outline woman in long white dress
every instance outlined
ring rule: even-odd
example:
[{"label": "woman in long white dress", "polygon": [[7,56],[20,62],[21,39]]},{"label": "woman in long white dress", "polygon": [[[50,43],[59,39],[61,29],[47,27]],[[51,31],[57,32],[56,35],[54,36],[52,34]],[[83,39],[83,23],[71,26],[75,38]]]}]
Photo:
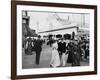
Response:
[{"label": "woman in long white dress", "polygon": [[52,45],[52,54],[50,64],[50,66],[55,67],[56,67],[60,66],[60,59],[59,54],[57,48],[58,50],[58,45],[56,40]]}]

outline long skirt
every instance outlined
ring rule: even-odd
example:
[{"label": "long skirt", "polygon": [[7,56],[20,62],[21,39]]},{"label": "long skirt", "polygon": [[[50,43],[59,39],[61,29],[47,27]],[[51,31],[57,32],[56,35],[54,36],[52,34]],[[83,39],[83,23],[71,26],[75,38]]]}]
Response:
[{"label": "long skirt", "polygon": [[73,59],[72,66],[80,66],[80,54],[77,53],[72,55]]},{"label": "long skirt", "polygon": [[55,49],[53,51],[52,49],[52,54],[50,64],[52,67],[56,67],[60,66],[60,59],[58,51]]},{"label": "long skirt", "polygon": [[73,53],[70,51],[69,50],[68,55],[67,63],[72,63],[73,61],[72,57]]},{"label": "long skirt", "polygon": [[66,63],[68,58],[68,54],[63,53],[61,59],[61,66],[66,66]]}]

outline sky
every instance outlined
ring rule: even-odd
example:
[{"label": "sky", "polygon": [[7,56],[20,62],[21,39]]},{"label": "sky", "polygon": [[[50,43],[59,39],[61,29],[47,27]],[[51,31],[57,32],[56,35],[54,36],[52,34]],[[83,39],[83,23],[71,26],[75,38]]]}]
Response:
[{"label": "sky", "polygon": [[[68,25],[66,26],[69,27],[67,26],[71,24],[75,23],[79,25],[82,25],[84,22],[87,26],[85,27],[89,27],[89,20],[90,22],[89,18],[89,14],[83,14],[79,13],[81,14],[77,13],[66,13],[68,12],[64,13],[60,13],[50,12],[46,12],[32,11],[28,11],[28,16],[30,16],[29,26],[31,29],[35,29],[37,31],[35,32],[40,32],[54,29],[63,28],[65,28],[65,26],[63,27],[63,25]],[[82,17],[85,16],[84,18]]]}]

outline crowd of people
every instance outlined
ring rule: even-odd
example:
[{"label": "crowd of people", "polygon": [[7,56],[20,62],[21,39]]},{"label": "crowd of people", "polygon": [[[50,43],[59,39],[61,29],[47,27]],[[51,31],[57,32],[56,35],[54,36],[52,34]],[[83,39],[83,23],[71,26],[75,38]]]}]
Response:
[{"label": "crowd of people", "polygon": [[36,38],[35,40],[32,36],[32,38],[29,36],[28,36],[25,41],[23,45],[24,51],[25,49],[25,54],[30,55],[32,55],[32,53],[34,50],[36,54],[36,58],[35,63],[38,65],[40,61],[40,55],[42,50],[42,46],[43,40],[41,40],[41,36],[38,36],[37,40]]},{"label": "crowd of people", "polygon": [[23,46],[25,51],[25,54],[30,55],[32,55],[32,51],[35,51],[36,53],[36,58],[35,62],[38,66],[39,65],[41,52],[42,50],[42,44],[44,44],[45,42],[46,45],[51,47],[52,49],[51,53],[52,53],[50,64],[50,67],[66,67],[66,63],[69,63],[73,66],[81,66],[80,62],[83,60],[85,60],[89,58],[89,40],[84,39],[84,37],[82,37],[79,39],[72,38],[66,39],[64,36],[56,39],[51,37],[52,38],[47,39],[49,40],[45,39],[46,40],[42,39],[41,40],[41,36],[38,36],[38,39],[30,38],[32,37],[27,37],[25,42]]},{"label": "crowd of people", "polygon": [[50,64],[52,67],[66,66],[66,63],[71,63],[73,67],[74,66],[81,66],[80,62],[83,60],[84,60],[88,59],[89,55],[89,45],[88,41],[87,44],[84,40],[82,43],[82,40],[80,41],[73,39],[66,39],[62,38],[58,40],[55,40],[52,44],[52,56]]}]

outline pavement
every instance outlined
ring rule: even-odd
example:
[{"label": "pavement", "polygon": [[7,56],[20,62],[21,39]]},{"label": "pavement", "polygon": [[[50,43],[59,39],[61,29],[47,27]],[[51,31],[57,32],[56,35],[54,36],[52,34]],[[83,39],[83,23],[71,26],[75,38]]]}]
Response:
[{"label": "pavement", "polygon": [[[26,55],[23,48],[22,53],[22,69],[26,69],[39,68],[49,68],[50,67],[51,53],[51,47],[45,44],[43,44],[42,49],[42,51],[40,57],[40,64],[38,65],[35,64],[35,59],[36,53],[35,52],[31,52],[34,54],[30,55]],[[89,60],[83,60],[85,61],[81,61],[81,66],[89,66]],[[66,67],[70,67],[71,65],[72,64],[66,63]]]}]

